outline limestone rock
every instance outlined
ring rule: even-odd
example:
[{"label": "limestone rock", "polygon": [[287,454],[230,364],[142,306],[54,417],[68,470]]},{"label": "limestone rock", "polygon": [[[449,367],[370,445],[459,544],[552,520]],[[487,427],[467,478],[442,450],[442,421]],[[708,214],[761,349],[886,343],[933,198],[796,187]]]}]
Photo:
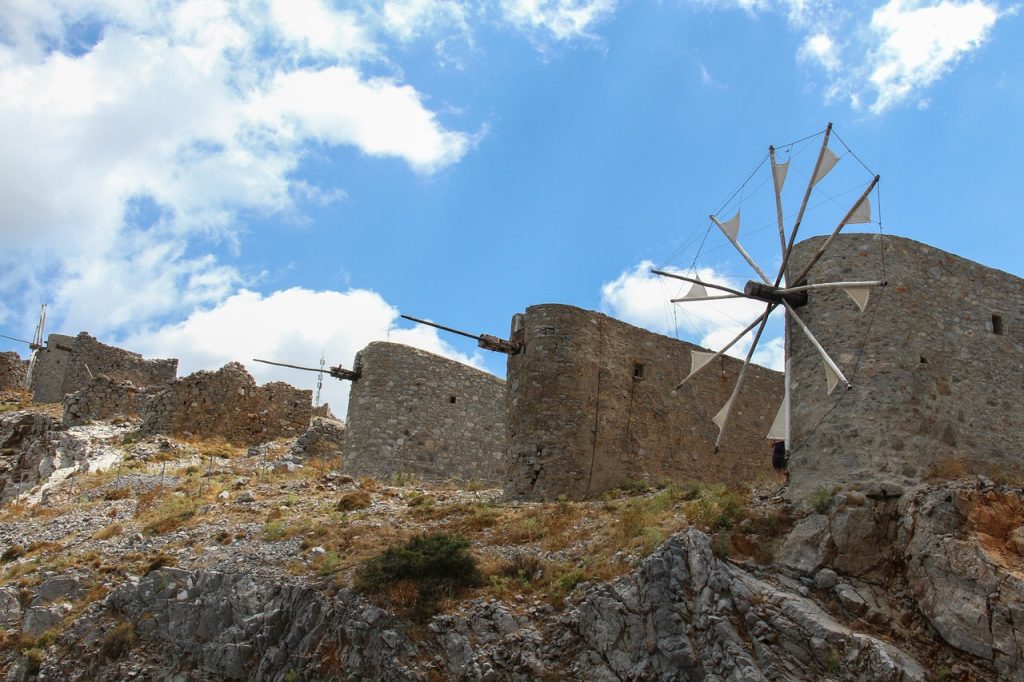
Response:
[{"label": "limestone rock", "polygon": [[806,518],[795,526],[785,541],[781,549],[778,563],[803,575],[812,575],[827,562],[831,549],[831,541],[829,517],[821,514],[815,514]]}]

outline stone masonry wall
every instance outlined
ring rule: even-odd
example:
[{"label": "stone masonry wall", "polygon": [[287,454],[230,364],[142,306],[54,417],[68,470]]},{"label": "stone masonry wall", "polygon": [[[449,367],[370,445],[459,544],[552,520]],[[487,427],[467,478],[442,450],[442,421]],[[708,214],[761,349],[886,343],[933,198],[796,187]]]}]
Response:
[{"label": "stone masonry wall", "polygon": [[0,353],[0,390],[13,389],[24,389],[27,372],[27,366],[18,353],[13,351]]},{"label": "stone masonry wall", "polygon": [[80,332],[74,341],[62,387],[63,394],[70,394],[86,386],[92,378],[102,374],[116,381],[129,381],[137,387],[143,387],[163,384],[176,378],[178,359],[145,359],[139,354],[102,343],[85,332]]},{"label": "stone masonry wall", "polygon": [[[960,467],[976,473],[1019,472],[1024,466],[1024,403],[1018,393],[1024,365],[1024,280],[906,238],[859,234],[841,235],[809,274],[809,282],[881,279],[883,244],[886,288],[875,291],[864,314],[842,290],[811,292],[808,305],[797,312],[854,385],[849,392],[840,387],[826,397],[824,373],[819,358],[799,331],[790,331],[793,362],[791,492],[797,499],[820,487],[840,483],[896,491],[933,475],[964,473]],[[795,268],[807,262],[822,242],[817,237],[798,244],[794,252]]]},{"label": "stone masonry wall", "polygon": [[692,480],[737,483],[770,473],[770,449],[766,436],[783,397],[782,374],[752,365],[744,388],[738,397],[720,453],[713,452],[718,430],[711,420],[731,395],[742,362],[725,356],[677,392],[672,390],[690,370],[691,350],[703,348],[644,330],[606,316],[571,306],[550,304],[531,306],[514,321],[513,338],[522,342],[522,352],[509,356],[507,417],[510,438],[505,487],[507,499],[551,499],[563,495],[573,498],[591,497],[630,479],[651,482]]},{"label": "stone masonry wall", "polygon": [[445,358],[400,344],[375,341],[357,354],[355,366],[362,376],[352,383],[343,452],[343,471],[348,474],[387,477],[397,473],[412,473],[426,480],[440,481],[449,479],[474,480],[497,484],[502,480],[506,439],[504,418],[505,382],[490,374]]},{"label": "stone masonry wall", "polygon": [[253,445],[281,437],[292,437],[304,432],[310,424],[312,392],[295,388],[283,382],[273,382],[259,387],[240,363],[232,362],[215,372],[201,371],[173,381],[157,392],[144,408],[142,429],[144,433],[190,434],[206,438],[219,436],[232,443]]},{"label": "stone masonry wall", "polygon": [[57,334],[49,334],[46,341],[45,347],[38,351],[31,379],[30,389],[32,393],[32,400],[37,403],[58,403],[62,401],[64,396],[63,389],[64,378],[70,360],[71,350],[76,338],[65,335]]},{"label": "stone masonry wall", "polygon": [[81,389],[65,396],[63,403],[63,412],[62,423],[64,427],[81,425],[94,420],[107,420],[117,416],[128,417],[137,417],[141,415],[148,401],[156,391],[155,387],[139,388],[130,382],[113,379],[103,374],[91,380]]}]

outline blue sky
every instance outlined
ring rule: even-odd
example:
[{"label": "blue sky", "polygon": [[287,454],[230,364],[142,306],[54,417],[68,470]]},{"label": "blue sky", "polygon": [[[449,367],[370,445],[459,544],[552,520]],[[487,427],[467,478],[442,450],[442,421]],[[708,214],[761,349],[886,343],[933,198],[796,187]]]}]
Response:
[{"label": "blue sky", "polygon": [[[250,1],[34,0],[0,6],[0,273],[0,333],[30,337],[41,302],[49,304],[49,331],[90,333],[148,355],[180,357],[183,373],[259,356],[315,365],[323,349],[329,363],[350,366],[355,352],[371,340],[388,338],[444,353],[503,375],[505,357],[476,350],[474,343],[402,322],[399,311],[473,331],[506,335],[511,315],[535,303],[560,302],[597,310],[712,347],[746,324],[750,308],[707,305],[682,312],[666,302],[686,289],[648,277],[648,265],[699,268],[703,276],[742,285],[750,271],[715,231],[697,248],[715,212],[768,149],[821,132],[830,120],[841,139],[830,146],[843,160],[822,184],[800,234],[824,234],[871,177],[848,149],[880,176],[884,232],[909,237],[1022,276],[1015,200],[1024,145],[1024,36],[1018,4],[988,0],[817,2],[813,0],[532,0]],[[742,208],[742,242],[766,268],[778,267],[777,239],[772,198],[764,166],[720,217]],[[821,136],[795,146],[785,197],[787,215],[796,209]],[[311,388],[316,376],[247,363],[259,381],[280,379]],[[758,360],[778,366],[780,325],[775,321]],[[332,381],[324,397],[343,413],[347,386]],[[0,340],[0,350],[26,350],[16,343]]]}]

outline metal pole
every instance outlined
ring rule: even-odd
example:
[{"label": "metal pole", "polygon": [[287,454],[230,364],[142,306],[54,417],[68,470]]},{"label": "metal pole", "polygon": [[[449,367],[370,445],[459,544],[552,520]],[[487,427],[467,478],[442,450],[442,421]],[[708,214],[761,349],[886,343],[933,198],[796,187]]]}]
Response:
[{"label": "metal pole", "polygon": [[470,334],[466,332],[442,325],[403,314],[399,317],[412,321],[429,326],[433,327],[479,341],[480,339],[479,335]]}]

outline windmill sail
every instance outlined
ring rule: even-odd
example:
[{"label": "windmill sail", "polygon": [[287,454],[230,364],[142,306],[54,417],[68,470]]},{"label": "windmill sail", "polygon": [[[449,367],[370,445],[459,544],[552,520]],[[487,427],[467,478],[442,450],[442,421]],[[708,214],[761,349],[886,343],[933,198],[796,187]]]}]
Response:
[{"label": "windmill sail", "polygon": [[786,162],[772,165],[773,179],[777,190],[781,190],[784,184],[788,171],[789,161]]},{"label": "windmill sail", "polygon": [[822,158],[811,184],[815,185],[827,175],[834,167],[838,163],[839,158],[836,154],[826,147],[823,151]]},{"label": "windmill sail", "polygon": [[860,312],[864,312],[868,303],[872,286],[846,286],[841,288],[846,292],[859,308]]},{"label": "windmill sail", "polygon": [[844,224],[857,224],[870,223],[872,219],[871,217],[872,213],[870,201],[868,197],[864,197],[851,212],[844,222]]},{"label": "windmill sail", "polygon": [[781,404],[766,438],[772,440],[786,440],[786,424],[788,408],[788,399],[785,398]]}]

